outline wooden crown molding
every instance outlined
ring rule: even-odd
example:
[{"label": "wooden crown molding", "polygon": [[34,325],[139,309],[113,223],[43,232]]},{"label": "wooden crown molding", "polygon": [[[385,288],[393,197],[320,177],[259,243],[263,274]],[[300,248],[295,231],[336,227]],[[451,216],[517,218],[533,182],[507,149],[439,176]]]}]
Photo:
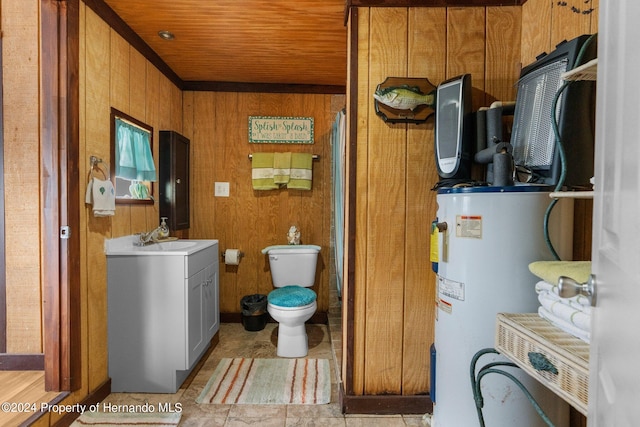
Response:
[{"label": "wooden crown molding", "polygon": [[495,6],[516,6],[523,5],[528,0],[347,0],[347,8],[354,7],[472,7]]}]

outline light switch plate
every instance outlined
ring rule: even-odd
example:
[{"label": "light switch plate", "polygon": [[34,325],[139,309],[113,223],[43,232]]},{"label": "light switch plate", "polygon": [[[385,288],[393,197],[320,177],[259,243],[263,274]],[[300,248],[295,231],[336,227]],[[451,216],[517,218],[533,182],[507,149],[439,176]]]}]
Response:
[{"label": "light switch plate", "polygon": [[219,197],[229,197],[229,182],[215,182],[214,185],[214,196]]}]

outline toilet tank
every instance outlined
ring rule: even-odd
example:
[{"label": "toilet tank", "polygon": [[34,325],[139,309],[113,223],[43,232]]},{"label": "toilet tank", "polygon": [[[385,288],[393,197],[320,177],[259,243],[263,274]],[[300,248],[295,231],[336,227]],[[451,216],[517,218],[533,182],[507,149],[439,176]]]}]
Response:
[{"label": "toilet tank", "polygon": [[265,248],[262,252],[268,254],[272,279],[274,287],[283,287],[289,285],[296,285],[304,287],[311,287],[314,285],[318,254],[321,247],[314,245],[278,245]]}]

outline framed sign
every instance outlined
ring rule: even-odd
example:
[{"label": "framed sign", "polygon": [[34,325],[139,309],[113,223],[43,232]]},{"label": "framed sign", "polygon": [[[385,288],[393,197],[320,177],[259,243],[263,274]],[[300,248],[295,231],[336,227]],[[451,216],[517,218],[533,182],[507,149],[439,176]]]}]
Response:
[{"label": "framed sign", "polygon": [[297,144],[314,144],[314,119],[311,117],[279,117],[257,116],[249,116],[249,123],[248,130],[250,143],[274,143]]}]

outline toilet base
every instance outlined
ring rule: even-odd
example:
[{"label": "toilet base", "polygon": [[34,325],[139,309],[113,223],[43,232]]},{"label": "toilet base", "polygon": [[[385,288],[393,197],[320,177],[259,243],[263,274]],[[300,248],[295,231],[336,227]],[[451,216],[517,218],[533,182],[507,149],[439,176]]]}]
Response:
[{"label": "toilet base", "polygon": [[292,358],[305,357],[308,353],[308,339],[305,324],[293,326],[287,325],[280,323],[278,327],[277,356],[280,357]]}]

